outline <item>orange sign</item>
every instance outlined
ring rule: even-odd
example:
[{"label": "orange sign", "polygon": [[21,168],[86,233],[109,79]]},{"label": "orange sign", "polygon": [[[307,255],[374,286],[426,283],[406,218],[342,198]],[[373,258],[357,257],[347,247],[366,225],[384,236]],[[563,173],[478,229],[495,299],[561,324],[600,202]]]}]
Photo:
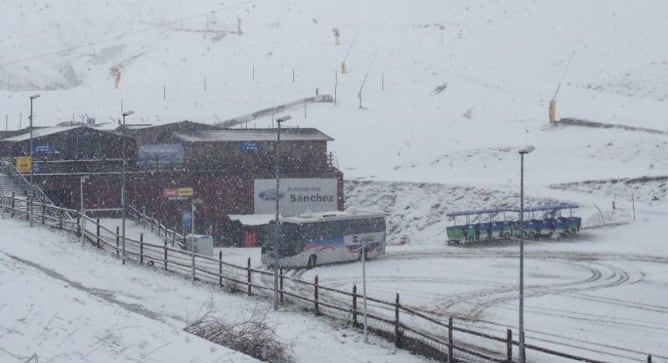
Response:
[{"label": "orange sign", "polygon": [[30,173],[32,165],[30,156],[24,156],[20,157],[16,157],[16,168],[18,169],[19,173]]}]

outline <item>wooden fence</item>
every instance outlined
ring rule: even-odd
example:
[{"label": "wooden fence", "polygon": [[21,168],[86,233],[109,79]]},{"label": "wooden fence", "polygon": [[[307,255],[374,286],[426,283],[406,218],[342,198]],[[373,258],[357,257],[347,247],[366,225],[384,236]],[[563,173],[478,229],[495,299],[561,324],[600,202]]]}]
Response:
[{"label": "wooden fence", "polygon": [[[518,342],[509,328],[500,336],[465,327],[465,322],[449,318],[445,320],[402,304],[397,293],[393,302],[367,296],[367,326],[368,330],[393,342],[397,348],[406,349],[439,361],[448,362],[474,361],[509,362],[516,361],[518,354]],[[224,262],[220,251],[217,259],[191,253],[180,248],[178,241],[183,241],[183,236],[167,228],[155,220],[142,216],[144,222],[152,224],[165,239],[162,245],[144,242],[141,234],[138,239],[125,238],[125,249],[127,260],[214,284],[233,292],[242,292],[248,295],[273,296],[273,271],[252,268],[250,257],[244,267]],[[60,208],[13,194],[0,196],[2,218],[8,217],[20,218],[51,227],[72,232],[88,243],[110,252],[119,258],[122,251],[122,243],[118,228],[111,230],[101,225],[97,219],[79,215],[78,211]],[[278,298],[281,304],[294,304],[314,313],[349,322],[353,326],[359,328],[363,327],[361,302],[363,297],[353,285],[351,292],[320,285],[316,275],[312,282],[288,276],[281,269],[279,275]],[[525,344],[527,355],[531,360],[540,361],[542,357],[560,358],[582,362],[599,363],[605,362],[530,344]],[[82,232],[80,218],[85,218],[87,228]],[[135,210],[130,213],[136,218],[140,217]],[[610,361],[618,361],[620,357],[613,357]],[[647,355],[647,361],[651,363],[652,357]]]}]

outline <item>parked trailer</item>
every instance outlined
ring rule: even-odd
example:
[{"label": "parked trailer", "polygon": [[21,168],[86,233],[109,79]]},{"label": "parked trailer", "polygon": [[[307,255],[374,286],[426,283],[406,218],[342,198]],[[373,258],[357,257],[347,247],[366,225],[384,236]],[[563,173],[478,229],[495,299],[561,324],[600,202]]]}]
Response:
[{"label": "parked trailer", "polygon": [[[552,238],[567,237],[575,235],[580,229],[581,223],[581,218],[573,215],[573,210],[580,207],[575,204],[553,204],[533,207],[529,207],[524,209],[525,216],[524,220],[525,224],[525,237],[532,238]],[[569,210],[569,214],[566,218],[562,215],[565,210]]]},{"label": "parked trailer", "polygon": [[[515,211],[514,209],[504,209],[492,209],[473,211],[454,212],[447,215],[452,220],[454,225],[446,227],[446,232],[449,244],[460,244],[481,241],[488,241],[507,238],[511,237],[514,226],[514,222],[508,219],[506,213]],[[464,222],[459,224],[457,222]]]},{"label": "parked trailer", "polygon": [[[447,217],[453,221],[453,225],[445,228],[449,244],[464,244],[473,242],[506,240],[516,238],[521,234],[525,239],[556,238],[572,236],[579,231],[581,224],[581,218],[573,215],[573,210],[580,207],[575,204],[567,204],[564,203],[523,208],[523,218],[520,218],[521,210],[512,208],[503,208],[456,212],[448,214]],[[569,210],[569,216],[562,215],[565,210]]]}]

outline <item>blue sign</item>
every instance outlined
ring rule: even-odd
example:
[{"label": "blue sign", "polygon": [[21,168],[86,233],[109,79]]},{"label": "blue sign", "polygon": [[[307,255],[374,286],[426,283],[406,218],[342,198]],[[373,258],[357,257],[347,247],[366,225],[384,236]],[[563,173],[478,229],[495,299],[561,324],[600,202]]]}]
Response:
[{"label": "blue sign", "polygon": [[41,162],[37,161],[33,161],[32,164],[32,172],[35,173],[39,173],[41,169]]},{"label": "blue sign", "polygon": [[241,144],[241,150],[244,152],[258,152],[259,148],[259,146],[257,142],[245,142]]},{"label": "blue sign", "polygon": [[48,144],[43,144],[45,145],[34,145],[33,148],[33,154],[50,154],[54,153],[54,147]]},{"label": "blue sign", "polygon": [[190,226],[192,222],[192,217],[191,212],[187,211],[184,211],[182,215],[182,225],[186,226]]},{"label": "blue sign", "polygon": [[[277,196],[276,189],[268,189],[266,190],[260,191],[258,194],[259,198],[265,201],[272,201],[277,199]],[[281,191],[281,192],[278,193],[278,199],[281,199],[285,197],[285,193]]]}]

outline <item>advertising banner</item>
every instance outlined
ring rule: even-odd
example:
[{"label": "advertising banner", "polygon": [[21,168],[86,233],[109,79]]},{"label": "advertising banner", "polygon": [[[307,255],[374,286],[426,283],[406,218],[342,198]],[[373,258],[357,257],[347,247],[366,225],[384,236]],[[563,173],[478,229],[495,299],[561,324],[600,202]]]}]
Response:
[{"label": "advertising banner", "polygon": [[154,145],[143,145],[139,148],[137,160],[137,166],[141,169],[154,169],[169,168],[182,167],[184,159],[184,150],[182,144],[158,144]]},{"label": "advertising banner", "polygon": [[181,200],[185,200],[193,196],[193,187],[183,187],[181,188],[163,188],[163,197],[165,197],[169,200],[174,200],[178,201]]},{"label": "advertising banner", "polygon": [[254,182],[254,214],[271,214],[275,213],[276,203],[276,197],[280,198],[279,201],[280,215],[285,216],[292,216],[307,212],[311,212],[332,211],[337,209],[337,182],[335,178],[329,179],[319,178],[306,179],[280,179],[280,192],[276,195],[276,179],[256,179]]}]

